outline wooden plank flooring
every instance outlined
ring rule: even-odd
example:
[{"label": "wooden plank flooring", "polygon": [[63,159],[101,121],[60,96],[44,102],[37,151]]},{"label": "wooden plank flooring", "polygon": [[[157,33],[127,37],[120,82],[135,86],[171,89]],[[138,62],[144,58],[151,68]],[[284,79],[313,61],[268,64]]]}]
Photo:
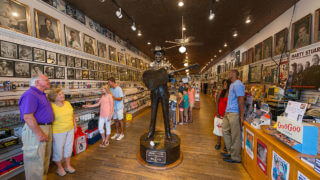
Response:
[{"label": "wooden plank flooring", "polygon": [[[65,177],[60,177],[55,174],[56,166],[51,164],[48,175],[48,179],[79,179],[83,180],[88,179],[92,180],[99,179],[124,179],[128,180],[135,179],[199,179],[251,179],[241,164],[230,164],[223,161],[220,155],[220,151],[213,149],[216,142],[216,138],[212,133],[213,127],[214,105],[212,100],[209,96],[201,94],[201,110],[194,110],[194,120],[193,124],[187,125],[178,125],[177,130],[172,131],[180,136],[181,140],[181,148],[184,158],[181,164],[173,169],[165,170],[154,170],[141,166],[136,159],[136,154],[139,148],[139,138],[147,129],[149,125],[150,113],[150,108],[134,118],[132,122],[127,123],[125,138],[120,141],[112,141],[109,147],[105,148],[99,148],[98,143],[92,145],[84,152],[72,158],[71,163],[76,169],[76,174],[69,174]],[[157,128],[163,130],[163,121],[161,109],[158,110]],[[23,179],[24,175],[23,173],[12,179]]]}]

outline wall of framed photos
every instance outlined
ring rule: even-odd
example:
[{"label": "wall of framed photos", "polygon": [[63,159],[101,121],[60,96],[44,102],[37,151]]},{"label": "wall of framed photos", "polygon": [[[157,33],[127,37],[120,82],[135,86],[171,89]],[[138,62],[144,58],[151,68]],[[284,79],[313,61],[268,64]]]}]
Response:
[{"label": "wall of framed photos", "polygon": [[[320,96],[319,87],[320,82],[315,79],[312,80],[313,84],[307,83],[303,83],[301,76],[304,72],[299,73],[299,68],[307,74],[307,69],[313,65],[316,68],[320,69],[318,48],[320,39],[319,35],[320,29],[319,23],[320,1],[314,0],[301,0],[293,6],[240,46],[224,57],[217,63],[208,69],[203,73],[207,78],[209,82],[214,81],[219,82],[226,77],[229,70],[235,68],[239,70],[241,78],[246,84],[251,84],[258,83],[267,85],[276,85],[283,88],[288,87],[298,88],[302,89],[301,96],[301,101],[306,101],[309,96]],[[320,103],[318,100],[318,103],[311,106],[320,107]],[[313,63],[313,57],[317,57],[317,62]],[[295,82],[294,74],[296,74],[296,80],[301,82]],[[278,71],[277,65],[281,65]],[[314,75],[320,72],[313,72]],[[290,25],[292,17],[292,24]]]}]

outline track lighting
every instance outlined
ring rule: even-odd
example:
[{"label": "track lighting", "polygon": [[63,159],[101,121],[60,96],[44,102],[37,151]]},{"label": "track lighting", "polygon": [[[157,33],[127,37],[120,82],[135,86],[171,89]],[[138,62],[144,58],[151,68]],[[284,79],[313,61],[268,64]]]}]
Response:
[{"label": "track lighting", "polygon": [[215,13],[214,15],[213,10],[210,10],[209,19],[209,20],[213,20],[215,16]]},{"label": "track lighting", "polygon": [[136,28],[135,23],[134,21],[131,27],[132,31],[136,31]]},{"label": "track lighting", "polygon": [[121,12],[121,8],[118,8],[120,9],[116,11],[116,15],[120,20],[123,16]]},{"label": "track lighting", "polygon": [[219,52],[220,53],[223,51],[220,49]]},{"label": "track lighting", "polygon": [[251,20],[249,16],[246,18],[245,24],[246,23],[247,24],[251,23]]},{"label": "track lighting", "polygon": [[184,67],[187,67],[188,65],[188,63],[184,63]]},{"label": "track lighting", "polygon": [[104,3],[106,1],[104,0],[98,0],[102,3]]},{"label": "track lighting", "polygon": [[180,7],[184,6],[184,4],[183,0],[179,0],[178,5]]},{"label": "track lighting", "polygon": [[140,36],[142,36],[142,34],[140,30],[139,30],[137,35]]},{"label": "track lighting", "polygon": [[226,42],[224,45],[224,47],[227,47],[228,46]]},{"label": "track lighting", "polygon": [[147,42],[148,45],[151,45],[151,42]]},{"label": "track lighting", "polygon": [[235,31],[233,35],[233,36],[235,39],[238,35],[237,31]]},{"label": "track lighting", "polygon": [[186,47],[182,46],[179,48],[179,52],[182,54],[186,52]]}]

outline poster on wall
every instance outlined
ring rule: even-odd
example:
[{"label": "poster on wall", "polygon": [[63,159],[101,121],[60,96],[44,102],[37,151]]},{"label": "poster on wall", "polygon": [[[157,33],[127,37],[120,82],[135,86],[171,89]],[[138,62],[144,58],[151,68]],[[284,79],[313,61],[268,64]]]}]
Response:
[{"label": "poster on wall", "polygon": [[310,14],[306,16],[295,22],[292,26],[291,41],[291,45],[292,49],[296,49],[301,47],[309,45],[311,42],[311,33],[312,19],[312,15]]},{"label": "poster on wall", "polygon": [[287,81],[288,77],[289,69],[289,63],[287,59],[285,60],[283,60],[280,64],[280,87],[284,89],[286,86]]},{"label": "poster on wall", "polygon": [[272,56],[272,50],[273,40],[272,36],[263,41],[263,52],[262,50],[263,54],[263,59],[266,59]]},{"label": "poster on wall", "polygon": [[259,42],[256,46],[255,44],[254,53],[254,62],[256,62],[262,59],[262,41],[260,44]]},{"label": "poster on wall", "polygon": [[261,64],[259,65],[250,66],[249,70],[249,74],[250,78],[249,79],[250,83],[260,83],[261,81],[261,76],[262,66]]},{"label": "poster on wall", "polygon": [[79,31],[65,25],[65,34],[66,46],[69,47],[74,48],[72,49],[82,50],[81,40],[80,33]]},{"label": "poster on wall", "polygon": [[248,83],[249,73],[249,65],[244,65],[243,67],[243,71],[242,82],[244,83]]},{"label": "poster on wall", "polygon": [[97,49],[96,44],[96,40],[92,37],[88,35],[84,34],[83,40],[84,52],[94,55],[96,55]]},{"label": "poster on wall", "polygon": [[277,84],[278,78],[278,69],[277,65],[274,64],[272,65],[267,66],[263,65],[262,76],[262,81],[265,83]]},{"label": "poster on wall", "polygon": [[263,143],[260,139],[257,139],[257,164],[260,169],[267,175],[267,154],[268,150],[267,145]]},{"label": "poster on wall", "polygon": [[254,48],[250,48],[248,51],[247,64],[250,64],[254,62]]},{"label": "poster on wall", "polygon": [[246,141],[245,145],[246,147],[246,151],[250,158],[253,159],[254,159],[254,135],[250,130],[246,129]]},{"label": "poster on wall", "polygon": [[246,51],[242,53],[242,57],[241,64],[243,66],[247,64],[247,60],[248,54],[247,55],[248,51]]},{"label": "poster on wall", "polygon": [[318,43],[313,46],[307,49],[303,50],[299,50],[296,52],[291,54],[290,57],[290,65],[288,85],[294,88],[311,89],[316,89],[320,88],[320,43]]},{"label": "poster on wall", "polygon": [[281,54],[285,53],[287,50],[287,44],[286,44],[288,36],[288,29],[286,28],[282,30],[274,35],[274,54],[275,56]]},{"label": "poster on wall", "polygon": [[290,164],[286,161],[280,156],[275,152],[273,150],[272,163],[272,169],[271,174],[272,180],[280,180],[278,179],[284,180],[288,180],[289,178]]},{"label": "poster on wall", "polygon": [[40,11],[36,9],[35,10],[35,19],[36,25],[35,23],[36,29],[36,37],[47,41],[55,43],[60,44],[62,43],[61,38],[61,34],[60,21]]},{"label": "poster on wall", "polygon": [[12,30],[18,32],[30,35],[32,34],[31,26],[30,17],[29,7],[17,1],[13,0],[0,0],[0,8],[1,6],[0,12],[1,16],[0,21],[0,27]]},{"label": "poster on wall", "polygon": [[299,171],[297,173],[297,179],[300,180],[311,180],[304,175],[304,174]]}]

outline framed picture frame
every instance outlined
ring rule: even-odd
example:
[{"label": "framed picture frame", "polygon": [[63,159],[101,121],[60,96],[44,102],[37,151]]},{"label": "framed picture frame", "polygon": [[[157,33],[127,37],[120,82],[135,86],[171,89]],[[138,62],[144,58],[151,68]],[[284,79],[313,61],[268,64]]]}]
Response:
[{"label": "framed picture frame", "polygon": [[270,37],[263,41],[263,47],[262,51],[263,55],[262,58],[265,59],[272,57],[272,51],[273,47],[272,49],[273,43],[273,38],[271,35]]},{"label": "framed picture frame", "polygon": [[246,65],[248,60],[247,61],[248,57],[248,51],[246,51],[242,53],[242,57],[241,66],[242,66]]},{"label": "framed picture frame", "polygon": [[87,80],[89,76],[89,74],[88,70],[82,70],[82,79]]},{"label": "framed picture frame", "polygon": [[102,81],[104,80],[104,73],[103,72],[99,72],[99,80]]},{"label": "framed picture frame", "polygon": [[49,51],[47,51],[46,54],[46,63],[49,64],[57,64],[57,54],[53,52]]},{"label": "framed picture frame", "polygon": [[75,57],[71,56],[68,56],[67,61],[67,67],[75,67]]},{"label": "framed picture frame", "polygon": [[313,15],[309,14],[304,17],[300,19],[292,24],[291,43],[291,49],[295,49],[303,47],[308,45],[311,44],[311,36],[312,20],[312,16]]},{"label": "framed picture frame", "polygon": [[273,64],[275,65],[265,65],[263,66],[262,75],[262,82],[264,83],[273,84],[277,84],[278,82],[278,70],[277,65]]},{"label": "framed picture frame", "polygon": [[66,25],[64,26],[65,28],[65,36],[66,46],[74,49],[79,50],[81,51],[82,49],[81,39],[81,35],[80,31],[77,30]]},{"label": "framed picture frame", "polygon": [[13,77],[14,75],[14,61],[12,61],[0,59],[0,77]]},{"label": "framed picture frame", "polygon": [[25,62],[20,62],[16,61],[14,64],[14,76],[17,77],[26,78],[30,78],[30,64]]},{"label": "framed picture frame", "polygon": [[288,32],[288,28],[285,28],[274,35],[274,56],[279,55],[286,52],[288,50],[287,47]]},{"label": "framed picture frame", "polygon": [[45,50],[37,48],[33,48],[33,61],[38,62],[40,62],[45,63],[46,59],[45,52]]},{"label": "framed picture frame", "polygon": [[109,77],[107,72],[103,72],[103,80],[106,81],[107,81]]},{"label": "framed picture frame", "polygon": [[19,45],[18,50],[19,48],[19,59],[25,60],[32,61],[33,59],[32,47],[23,45]]},{"label": "framed picture frame", "polygon": [[250,48],[248,51],[248,58],[247,56],[248,60],[247,58],[247,64],[250,64],[254,62],[254,48]]},{"label": "framed picture frame", "polygon": [[118,62],[121,64],[125,65],[126,63],[124,54],[120,52],[118,52]]},{"label": "framed picture frame", "polygon": [[259,83],[261,82],[261,78],[262,74],[261,75],[262,68],[262,64],[258,64],[260,65],[254,65],[249,67],[249,82],[252,83]]},{"label": "framed picture frame", "polygon": [[89,80],[94,80],[95,76],[94,75],[94,71],[89,71]]},{"label": "framed picture frame", "polygon": [[54,67],[55,66],[44,66],[44,75],[45,75],[50,79],[54,79],[55,77],[54,72],[55,74]]},{"label": "framed picture frame", "polygon": [[109,59],[112,61],[117,62],[117,55],[116,48],[115,48],[111,46],[109,46]]},{"label": "framed picture frame", "polygon": [[318,9],[315,11],[314,26],[314,36],[313,40],[314,38],[314,43],[317,42],[319,42],[320,40],[320,17],[319,19],[320,13],[320,9]]},{"label": "framed picture frame", "polygon": [[99,68],[99,63],[95,61],[94,62],[94,70],[98,70]]},{"label": "framed picture frame", "polygon": [[97,54],[96,39],[95,39],[92,37],[86,34],[83,35],[83,40],[84,52],[94,55],[98,55]]},{"label": "framed picture frame", "polygon": [[94,80],[99,80],[99,72],[98,71],[94,71]]},{"label": "framed picture frame", "polygon": [[36,37],[41,39],[47,41],[61,45],[62,44],[61,33],[60,21],[59,20],[48,15],[36,9],[34,9],[35,17]]},{"label": "framed picture frame", "polygon": [[81,58],[75,57],[75,67],[77,68],[81,68],[82,66],[81,62],[82,64],[82,62]]},{"label": "framed picture frame", "polygon": [[82,78],[82,70],[80,69],[76,69],[75,72],[75,79],[77,80],[81,80]]},{"label": "framed picture frame", "polygon": [[65,68],[63,67],[55,67],[55,79],[65,79]]},{"label": "framed picture frame", "polygon": [[66,66],[67,64],[67,56],[62,54],[58,54],[58,65],[61,66]]},{"label": "framed picture frame", "polygon": [[18,45],[14,43],[5,41],[0,41],[0,45],[1,51],[0,56],[6,58],[17,59],[18,57]]},{"label": "framed picture frame", "polygon": [[82,63],[81,67],[85,69],[88,69],[88,60],[86,59],[82,59]]},{"label": "framed picture frame", "polygon": [[33,75],[42,74],[44,73],[44,66],[40,64],[32,63],[30,63],[31,74],[31,78]]},{"label": "framed picture frame", "polygon": [[94,62],[90,60],[88,60],[88,68],[89,70],[93,70],[94,68]]},{"label": "framed picture frame", "polygon": [[0,27],[11,30],[17,32],[32,36],[32,31],[30,17],[30,11],[29,6],[26,5],[15,0],[0,0],[0,6],[2,10],[2,14],[1,18],[2,18],[0,25]]},{"label": "framed picture frame", "polygon": [[99,41],[98,42],[98,56],[103,58],[107,59],[107,48],[106,44]]},{"label": "framed picture frame", "polygon": [[74,80],[75,78],[75,69],[71,68],[67,68],[67,79],[70,80]]},{"label": "framed picture frame", "polygon": [[256,62],[262,59],[263,54],[262,43],[263,42],[259,43],[256,45],[255,44],[254,53],[254,62]]}]

